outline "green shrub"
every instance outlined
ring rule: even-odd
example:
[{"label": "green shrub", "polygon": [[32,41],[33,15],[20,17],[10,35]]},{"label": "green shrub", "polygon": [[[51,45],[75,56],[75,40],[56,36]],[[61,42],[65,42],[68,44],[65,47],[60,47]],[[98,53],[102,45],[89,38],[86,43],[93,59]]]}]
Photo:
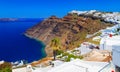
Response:
[{"label": "green shrub", "polygon": [[77,58],[82,59],[83,59],[83,56],[80,56]]},{"label": "green shrub", "polygon": [[12,69],[8,67],[4,68],[1,70],[0,71],[1,72],[12,72]]},{"label": "green shrub", "polygon": [[70,54],[69,53],[68,58],[72,58],[76,59],[76,56],[72,55],[74,54]]},{"label": "green shrub", "polygon": [[10,63],[6,62],[4,62],[4,63],[0,65],[0,72],[12,72],[12,65]]},{"label": "green shrub", "polygon": [[70,54],[67,56],[69,57],[64,60],[67,62],[69,62],[71,58],[78,59],[76,58],[80,59],[83,59],[83,56],[76,56],[72,54]]},{"label": "green shrub", "polygon": [[65,61],[68,62],[70,61],[70,58],[66,58]]},{"label": "green shrub", "polygon": [[63,56],[68,56],[70,54],[66,52],[61,55]]},{"label": "green shrub", "polygon": [[76,52],[76,50],[71,51],[74,52]]},{"label": "green shrub", "polygon": [[64,53],[63,50],[57,50],[57,55],[63,54]]}]

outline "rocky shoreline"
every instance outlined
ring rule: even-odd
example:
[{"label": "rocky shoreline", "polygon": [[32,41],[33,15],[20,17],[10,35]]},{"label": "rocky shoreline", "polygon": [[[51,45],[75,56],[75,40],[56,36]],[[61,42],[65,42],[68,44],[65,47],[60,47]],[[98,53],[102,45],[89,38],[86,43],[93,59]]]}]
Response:
[{"label": "rocky shoreline", "polygon": [[[46,46],[43,42],[38,39],[31,36],[30,35],[24,34],[27,37],[31,39],[33,39],[43,44],[42,45],[44,45],[44,49]],[[46,51],[44,51],[46,55],[44,58],[46,58],[47,54]],[[45,50],[45,49],[44,50]]]},{"label": "rocky shoreline", "polygon": [[45,46],[44,50],[45,50],[46,57],[45,57],[42,59],[46,58],[47,58],[47,57],[50,53],[49,54],[49,50],[46,49],[46,45],[40,40],[29,35],[25,34],[23,34],[27,37],[33,39],[41,43]]}]

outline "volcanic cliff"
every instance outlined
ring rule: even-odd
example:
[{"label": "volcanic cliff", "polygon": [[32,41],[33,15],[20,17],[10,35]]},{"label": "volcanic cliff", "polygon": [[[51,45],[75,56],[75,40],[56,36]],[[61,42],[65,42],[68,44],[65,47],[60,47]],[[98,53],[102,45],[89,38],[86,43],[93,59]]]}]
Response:
[{"label": "volcanic cliff", "polygon": [[91,16],[77,15],[79,14],[74,13],[70,13],[68,14],[62,18],[57,18],[56,16],[52,16],[36,25],[26,31],[26,35],[27,35],[31,37],[39,40],[43,42],[46,46],[45,50],[47,54],[47,56],[52,56],[52,51],[53,51],[51,47],[49,45],[52,39],[56,37],[60,38],[62,47],[60,48],[63,50],[72,49],[80,45],[80,43],[84,41],[86,38],[87,34],[92,34],[99,31],[100,30],[106,28],[107,26],[111,26],[113,25],[107,22],[104,22],[103,20],[99,18],[95,18]]}]

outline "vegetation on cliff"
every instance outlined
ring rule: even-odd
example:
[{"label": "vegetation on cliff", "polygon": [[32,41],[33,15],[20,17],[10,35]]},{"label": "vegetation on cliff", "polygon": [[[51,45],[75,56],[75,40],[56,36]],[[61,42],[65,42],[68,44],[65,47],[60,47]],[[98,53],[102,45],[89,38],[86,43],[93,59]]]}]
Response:
[{"label": "vegetation on cliff", "polygon": [[11,63],[5,62],[2,64],[0,64],[0,72],[12,72],[12,67]]},{"label": "vegetation on cliff", "polygon": [[56,61],[56,56],[58,51],[60,48],[60,39],[59,38],[55,38],[52,40],[51,40],[50,44],[51,42],[50,46],[53,50],[54,61],[55,59]]},{"label": "vegetation on cliff", "polygon": [[99,31],[100,30],[105,28],[109,26],[112,26],[112,24],[104,22],[104,21],[98,18],[94,18],[90,16],[88,17],[79,15],[75,13],[71,14],[70,13],[68,14],[62,18],[57,18],[56,16],[52,16],[49,18],[34,26],[26,31],[26,34],[32,37],[40,40],[44,43],[46,44],[46,48],[45,49],[48,56],[52,56],[53,55],[53,51],[50,45],[52,40],[57,37],[58,38],[61,40],[61,49],[65,51],[71,49],[72,49],[79,46],[82,42],[86,41],[86,38],[87,34],[92,34]]}]

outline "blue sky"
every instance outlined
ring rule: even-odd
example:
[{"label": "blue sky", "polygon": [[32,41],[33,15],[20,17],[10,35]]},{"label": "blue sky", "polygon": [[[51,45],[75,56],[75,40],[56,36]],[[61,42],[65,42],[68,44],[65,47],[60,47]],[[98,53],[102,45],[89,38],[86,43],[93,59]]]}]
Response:
[{"label": "blue sky", "polygon": [[29,18],[33,18],[44,17],[44,18],[48,17],[52,15],[58,15],[56,16],[61,17],[63,16],[68,12],[72,10],[92,10],[94,9],[102,11],[120,11],[120,0],[0,0],[0,18],[10,17],[15,18],[22,18],[20,17]]}]

